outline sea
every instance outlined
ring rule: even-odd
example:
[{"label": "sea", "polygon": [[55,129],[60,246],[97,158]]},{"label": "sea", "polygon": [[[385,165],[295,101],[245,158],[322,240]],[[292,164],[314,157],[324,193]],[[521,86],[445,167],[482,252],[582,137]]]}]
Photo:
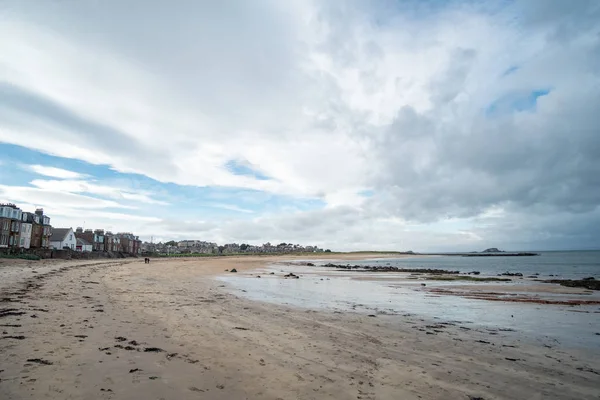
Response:
[{"label": "sea", "polygon": [[[225,275],[217,278],[227,284],[232,293],[253,300],[315,310],[406,316],[410,315],[434,321],[458,322],[473,329],[496,329],[511,330],[519,339],[547,345],[600,350],[600,305],[581,305],[573,306],[495,301],[432,294],[421,286],[421,281],[407,280],[408,275],[391,272],[366,273],[354,270],[337,270],[321,266],[327,263],[362,265],[394,266],[401,268],[429,268],[455,270],[464,273],[479,271],[481,276],[496,276],[505,272],[515,273],[520,272],[525,276],[539,274],[539,279],[579,279],[591,277],[600,280],[600,251],[569,251],[565,252],[539,252],[539,256],[517,257],[483,257],[437,256],[394,258],[377,258],[359,261],[305,260],[314,263],[314,267],[286,263],[272,264],[265,268],[251,272]],[[426,281],[427,288],[446,288],[456,285],[488,285],[497,292],[499,283]],[[523,287],[523,294],[529,294],[524,287],[535,283],[531,280],[515,278],[512,282],[499,285],[517,285],[516,291]],[[587,291],[583,299],[600,301],[600,291]],[[282,275],[290,272],[299,275],[300,279],[283,279]],[[547,296],[559,299],[567,295],[552,294]]]},{"label": "sea", "polygon": [[402,268],[436,268],[457,271],[464,273],[477,271],[486,276],[494,276],[506,272],[514,273],[521,272],[524,276],[538,274],[543,277],[562,279],[581,279],[589,277],[600,279],[600,251],[549,251],[547,252],[532,252],[540,255],[536,256],[505,256],[483,257],[447,256],[440,256],[388,259],[374,259],[351,262],[352,265],[374,265],[381,266],[390,265]]}]

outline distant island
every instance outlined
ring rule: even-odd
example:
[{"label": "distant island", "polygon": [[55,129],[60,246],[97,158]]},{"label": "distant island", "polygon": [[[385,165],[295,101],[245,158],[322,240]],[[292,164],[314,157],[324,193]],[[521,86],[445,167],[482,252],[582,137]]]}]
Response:
[{"label": "distant island", "polygon": [[462,254],[462,256],[470,257],[501,256],[538,256],[538,253],[526,252],[516,252],[510,253],[499,249],[494,247],[483,250],[481,253],[473,252],[475,253]]},{"label": "distant island", "polygon": [[483,251],[482,253],[502,253],[505,251],[499,250],[500,249],[493,247],[495,248],[489,248]]},{"label": "distant island", "polygon": [[436,253],[432,255],[454,256],[473,257],[494,257],[527,256],[539,256],[539,253],[527,252],[507,252],[494,247],[483,250],[482,252],[458,253]]}]

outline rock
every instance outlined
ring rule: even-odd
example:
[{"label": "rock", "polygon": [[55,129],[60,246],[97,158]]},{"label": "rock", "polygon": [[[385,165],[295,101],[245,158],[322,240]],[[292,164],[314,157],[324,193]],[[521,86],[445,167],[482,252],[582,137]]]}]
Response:
[{"label": "rock", "polygon": [[257,278],[261,278],[261,276],[259,275],[257,275]]},{"label": "rock", "polygon": [[587,279],[575,280],[564,279],[566,280],[559,279],[545,280],[542,282],[549,283],[559,284],[567,287],[582,287],[591,290],[600,290],[600,280],[585,278]]},{"label": "rock", "polygon": [[285,275],[284,274],[284,278],[293,278],[297,279],[300,277],[292,273],[290,273]]},{"label": "rock", "polygon": [[233,270],[232,268],[230,272],[233,273],[237,273],[238,272],[237,269],[233,268]]},{"label": "rock", "polygon": [[308,266],[315,266],[315,264],[308,262],[310,263],[305,264]]},{"label": "rock", "polygon": [[163,352],[164,350],[160,348],[154,347],[148,347],[150,348],[146,348],[145,347],[144,352]]},{"label": "rock", "polygon": [[518,272],[516,273],[506,272],[499,275],[503,276],[520,277],[524,276],[523,275],[523,274]]},{"label": "rock", "polygon": [[32,362],[44,365],[53,365],[53,362],[52,362],[45,360],[37,358],[33,359],[27,359],[27,362]]},{"label": "rock", "polygon": [[425,283],[421,283],[421,286],[426,286],[426,284]]},{"label": "rock", "polygon": [[340,269],[353,270],[357,270],[360,272],[389,272],[412,273],[444,274],[459,274],[459,271],[453,271],[441,269],[421,268],[401,268],[390,266],[375,266],[353,265],[355,266],[347,265],[341,265],[330,263],[323,265],[323,267]]}]

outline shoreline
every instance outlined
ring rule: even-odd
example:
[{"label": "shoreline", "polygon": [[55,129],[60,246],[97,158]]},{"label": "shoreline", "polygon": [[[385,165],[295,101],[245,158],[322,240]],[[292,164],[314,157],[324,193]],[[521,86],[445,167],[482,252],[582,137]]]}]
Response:
[{"label": "shoreline", "polygon": [[[231,267],[243,271],[264,267],[271,259],[227,259],[161,260],[155,258],[149,266],[142,261],[70,262],[16,266],[22,273],[10,275],[15,279],[0,281],[1,298],[11,299],[0,304],[0,309],[14,309],[25,314],[0,317],[5,335],[25,338],[0,340],[0,397],[8,399],[27,397],[126,399],[146,398],[211,399],[322,399],[427,399],[480,397],[486,399],[572,398],[585,399],[597,398],[596,385],[600,367],[597,354],[549,345],[545,347],[522,343],[509,332],[472,328],[453,322],[433,322],[414,315],[365,315],[360,313],[310,310],[249,300],[230,293],[215,277]],[[0,274],[5,273],[6,263],[1,263]]]}]

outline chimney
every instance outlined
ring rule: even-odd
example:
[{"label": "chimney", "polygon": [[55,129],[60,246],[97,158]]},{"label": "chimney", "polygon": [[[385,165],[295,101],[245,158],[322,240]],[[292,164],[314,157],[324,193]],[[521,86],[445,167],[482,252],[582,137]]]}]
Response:
[{"label": "chimney", "polygon": [[43,216],[43,208],[37,208],[35,212],[35,214],[41,217]]},{"label": "chimney", "polygon": [[81,227],[77,227],[75,233],[78,234],[82,234],[83,232],[83,228]]}]

